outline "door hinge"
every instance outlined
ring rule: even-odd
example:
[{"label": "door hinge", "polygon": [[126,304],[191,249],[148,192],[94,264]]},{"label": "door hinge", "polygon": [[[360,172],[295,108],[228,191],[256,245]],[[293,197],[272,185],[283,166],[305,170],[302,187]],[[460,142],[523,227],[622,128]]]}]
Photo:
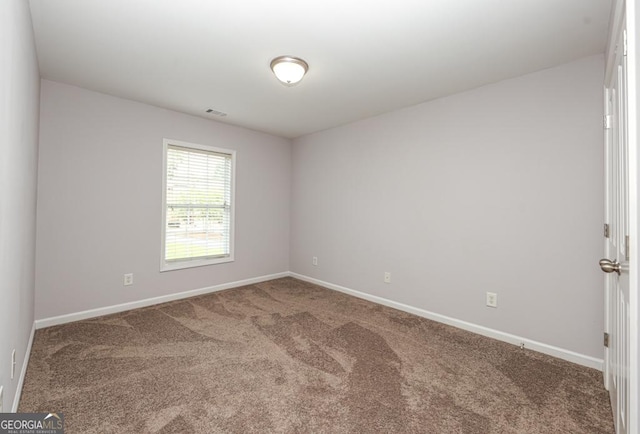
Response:
[{"label": "door hinge", "polygon": [[627,260],[627,262],[630,258],[630,252],[629,239],[629,235],[626,235],[625,238],[625,260]]},{"label": "door hinge", "polygon": [[609,346],[610,337],[609,333],[605,332],[604,333],[604,337],[603,342],[605,347],[608,348]]},{"label": "door hinge", "polygon": [[627,34],[625,29],[623,32],[623,56],[627,56]]},{"label": "door hinge", "polygon": [[604,115],[603,119],[603,123],[604,129],[611,129],[612,127],[612,119],[611,115]]},{"label": "door hinge", "polygon": [[604,223],[604,236],[605,238],[609,238],[610,236],[610,228],[609,224]]}]

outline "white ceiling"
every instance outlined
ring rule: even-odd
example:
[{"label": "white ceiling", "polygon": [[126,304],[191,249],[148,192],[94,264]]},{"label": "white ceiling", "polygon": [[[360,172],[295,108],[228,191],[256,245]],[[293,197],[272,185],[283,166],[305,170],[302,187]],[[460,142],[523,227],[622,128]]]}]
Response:
[{"label": "white ceiling", "polygon": [[[611,0],[202,0],[30,0],[40,68],[42,77],[125,98],[292,138],[584,57],[604,52]],[[306,59],[311,69],[298,86],[285,87],[270,73],[269,62],[278,55],[293,55]],[[203,113],[209,107],[229,114],[224,119]]]}]

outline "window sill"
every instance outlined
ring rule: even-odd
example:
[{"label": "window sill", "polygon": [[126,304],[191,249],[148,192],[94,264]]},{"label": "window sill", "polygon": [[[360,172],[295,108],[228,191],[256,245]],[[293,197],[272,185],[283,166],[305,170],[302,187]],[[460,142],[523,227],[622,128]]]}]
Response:
[{"label": "window sill", "polygon": [[233,262],[234,260],[233,256],[227,256],[229,257],[211,259],[203,260],[190,260],[171,262],[162,262],[160,268],[160,272],[163,272],[176,270],[192,268],[206,266],[220,264],[224,263]]}]

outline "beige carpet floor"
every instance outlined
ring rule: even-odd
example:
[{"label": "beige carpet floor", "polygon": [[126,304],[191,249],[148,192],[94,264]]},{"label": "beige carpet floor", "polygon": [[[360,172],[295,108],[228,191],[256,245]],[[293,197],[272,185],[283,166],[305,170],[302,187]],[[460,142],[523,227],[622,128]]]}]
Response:
[{"label": "beige carpet floor", "polygon": [[132,311],[37,330],[19,408],[20,412],[64,412],[67,433],[246,433],[259,432],[298,433],[613,433],[611,411],[599,372],[290,278],[285,278]]}]

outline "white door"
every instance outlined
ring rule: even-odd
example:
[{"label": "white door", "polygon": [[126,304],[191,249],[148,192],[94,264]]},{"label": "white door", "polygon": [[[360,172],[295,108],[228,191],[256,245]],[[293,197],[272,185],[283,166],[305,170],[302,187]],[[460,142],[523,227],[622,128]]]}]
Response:
[{"label": "white door", "polygon": [[626,63],[624,23],[618,36],[615,60],[606,84],[606,108],[605,164],[606,202],[605,217],[606,227],[605,258],[600,263],[603,271],[607,272],[605,283],[605,311],[606,331],[609,336],[609,345],[605,352],[605,385],[609,391],[617,434],[629,434],[629,350],[630,346],[629,327],[629,182],[628,165]]}]

